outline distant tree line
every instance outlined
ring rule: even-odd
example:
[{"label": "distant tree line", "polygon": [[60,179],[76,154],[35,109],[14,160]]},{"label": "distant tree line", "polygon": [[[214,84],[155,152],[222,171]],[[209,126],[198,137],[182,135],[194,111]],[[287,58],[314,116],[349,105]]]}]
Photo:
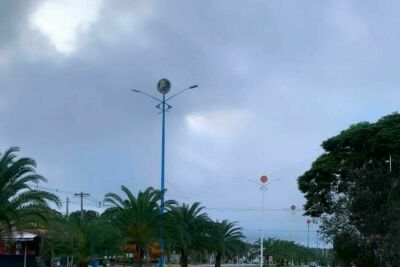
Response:
[{"label": "distant tree line", "polygon": [[[272,259],[272,264],[278,266],[285,266],[293,264],[298,265],[304,265],[314,261],[318,263],[323,266],[327,266],[332,263],[332,251],[329,249],[321,249],[309,248],[291,241],[284,240],[273,238],[269,238],[264,240],[263,247],[264,262],[268,267],[270,256]],[[252,244],[248,244],[247,256],[249,261],[251,262],[255,259],[259,259],[260,253],[260,240],[259,240]]]}]

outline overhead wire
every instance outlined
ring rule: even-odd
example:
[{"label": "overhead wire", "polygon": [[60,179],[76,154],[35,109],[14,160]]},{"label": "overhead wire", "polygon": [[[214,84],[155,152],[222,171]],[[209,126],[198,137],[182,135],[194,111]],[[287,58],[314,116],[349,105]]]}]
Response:
[{"label": "overhead wire", "polygon": [[[224,207],[207,207],[203,208],[206,210],[227,211],[244,211],[255,212],[259,212],[263,211],[261,208],[244,208]],[[36,185],[32,186],[38,188],[45,190],[59,193],[63,193],[73,195],[76,193],[63,190],[56,188],[45,187]],[[85,196],[85,198],[93,203],[98,206],[98,203],[102,203],[102,206],[110,206],[103,203],[103,202],[96,198],[91,195],[87,196]],[[292,211],[291,210],[290,208],[265,208],[264,211],[282,212]],[[305,210],[300,209],[296,209],[295,212],[301,212]],[[185,199],[189,199],[189,198],[185,196],[182,193],[182,195]],[[84,205],[89,205],[92,203],[85,203],[84,201]],[[76,203],[73,201],[69,201],[69,203]],[[81,203],[75,202],[79,205]],[[176,191],[178,191],[177,188]],[[61,201],[64,202],[66,201]]]}]

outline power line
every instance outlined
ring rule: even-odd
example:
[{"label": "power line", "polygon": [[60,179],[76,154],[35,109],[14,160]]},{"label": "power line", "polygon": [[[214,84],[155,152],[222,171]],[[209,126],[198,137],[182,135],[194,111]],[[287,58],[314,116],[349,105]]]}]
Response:
[{"label": "power line", "polygon": [[[67,191],[60,189],[41,186],[35,184],[33,185],[29,185],[33,188],[40,189],[44,190],[58,193],[62,193],[75,196],[80,195],[78,194],[73,192]],[[86,200],[91,201],[96,203],[97,204],[93,204],[85,203],[84,206],[88,205],[91,206],[104,206],[101,201],[93,197],[88,193],[86,194],[89,194],[84,196],[89,198]],[[62,201],[62,203],[64,203],[69,204],[67,203],[76,204],[80,204],[76,202],[71,201],[68,197],[68,200],[65,202]]]},{"label": "power line", "polygon": [[91,195],[87,196],[92,200],[96,202],[102,202],[92,196]]},{"label": "power line", "polygon": [[[289,233],[293,231],[293,230],[279,229],[265,229],[262,231],[269,232],[289,232]],[[242,228],[243,231],[256,232],[261,232],[262,230],[262,229],[244,228]],[[309,231],[307,230],[294,230],[296,232],[302,233],[306,233]],[[314,232],[315,233],[319,231],[317,230],[310,230],[310,233]]]},{"label": "power line", "polygon": [[[262,210],[261,208],[224,208],[213,207],[209,208],[205,207],[206,210],[211,210],[228,211],[252,211],[261,212]],[[265,211],[278,211],[285,212],[292,211],[288,208],[267,208],[263,210]],[[305,210],[298,209],[294,211],[303,211]]]},{"label": "power line", "polygon": [[[172,188],[173,189],[177,192],[177,193],[183,197],[183,199],[187,200],[191,199],[190,198],[186,196],[186,195],[179,190],[178,191],[177,187],[170,182],[168,181],[166,181],[168,185],[169,184]],[[168,190],[167,193],[165,194],[168,194]]]},{"label": "power line", "polygon": [[[205,207],[206,210],[228,211],[246,211],[253,212],[251,211],[258,212],[263,210],[259,208],[243,208],[221,207]],[[79,194],[63,190],[56,188],[45,187],[36,185],[33,185],[34,187],[54,192],[70,194],[75,196],[79,195]],[[93,197],[90,193],[86,193],[85,197],[86,197],[88,201],[91,201],[96,203],[97,204],[92,204],[86,203],[83,205],[100,206],[111,206],[109,205],[103,204],[103,202]],[[266,208],[265,211],[274,211],[281,212],[290,211],[290,208]],[[190,198],[188,197],[187,197],[175,187],[172,183],[168,182],[175,191],[180,193],[183,198],[188,199]],[[71,201],[68,202],[74,204],[79,204],[79,203]],[[303,211],[305,210],[299,209],[295,210],[298,211]]]},{"label": "power line", "polygon": [[[100,203],[94,204],[96,203],[85,203],[82,205],[86,206],[99,207],[99,208],[102,207],[111,207],[110,205],[106,205],[102,204],[100,206]],[[69,204],[73,204],[80,205],[80,202],[73,201],[69,200],[68,202]],[[61,201],[62,203],[66,203],[66,201]]]},{"label": "power line", "polygon": [[[268,173],[268,175],[271,175],[292,167],[308,159],[312,156],[314,156],[314,153],[318,151],[324,150],[320,147],[313,150],[306,154],[305,158],[301,159],[295,160],[291,163],[285,166],[278,168],[273,171]],[[57,188],[53,188],[40,186],[36,184],[30,186],[34,187],[55,192],[60,193],[75,195],[75,194],[76,193]],[[171,187],[175,191],[180,195],[181,195],[183,199],[187,200],[191,199],[185,195],[182,191],[178,189],[175,185],[168,181],[166,181]],[[94,201],[98,206],[101,201],[92,197],[93,196],[88,196]],[[212,209],[217,210],[230,210],[226,208],[207,208],[210,210]],[[275,209],[277,210],[270,209],[266,209],[266,211],[276,211],[280,210],[282,211],[285,209]],[[251,210],[255,211],[255,209],[235,209],[236,211],[245,210]],[[236,180],[238,179],[233,179]]]},{"label": "power line", "polygon": [[274,171],[268,173],[267,175],[270,176],[273,174],[278,173],[284,170],[290,169],[298,164],[302,163],[310,158],[315,156],[314,153],[317,152],[324,152],[324,150],[320,147],[319,147],[308,153],[307,154],[303,159],[299,159],[294,161],[293,162]]},{"label": "power line", "polygon": [[[260,212],[263,210],[259,208],[243,208],[221,207],[205,207],[205,210],[228,211],[241,211],[256,212]],[[86,203],[83,205],[94,206],[98,206],[111,207],[111,205],[107,205],[102,202],[104,201],[97,200],[99,199],[93,197],[90,193],[85,193],[84,197],[89,201],[95,202],[95,204]],[[35,185],[32,186],[38,188],[45,190],[61,193],[70,194],[75,196],[79,196],[81,194],[79,193],[75,193],[55,188],[46,187]],[[289,209],[291,208],[266,208],[265,211],[282,212],[292,211]],[[181,196],[185,199],[189,199],[189,197],[187,197],[171,183],[167,181],[175,191],[180,193]],[[305,210],[300,209],[296,209],[296,212],[300,212]],[[74,204],[79,204],[79,203],[71,201],[68,202]],[[65,203],[67,202],[62,202]]]},{"label": "power line", "polygon": [[39,188],[45,190],[54,192],[67,194],[74,195],[75,193],[63,190],[57,188],[53,188],[40,186],[36,184],[32,184],[34,185],[29,185],[32,187],[37,189]]}]

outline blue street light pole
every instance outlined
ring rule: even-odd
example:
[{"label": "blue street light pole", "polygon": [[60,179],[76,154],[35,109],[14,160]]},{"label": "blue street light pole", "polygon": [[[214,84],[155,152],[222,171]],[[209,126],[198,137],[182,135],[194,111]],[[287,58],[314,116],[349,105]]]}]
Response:
[{"label": "blue street light pole", "polygon": [[[164,212],[164,206],[165,198],[164,200],[165,180],[165,126],[166,122],[165,117],[165,113],[173,107],[167,103],[167,102],[178,95],[189,89],[193,89],[198,87],[198,85],[193,85],[182,90],[175,94],[170,97],[166,98],[166,94],[170,91],[171,85],[170,81],[164,78],[159,81],[157,85],[157,89],[162,95],[162,100],[147,93],[139,90],[132,89],[133,92],[142,94],[147,96],[159,102],[156,106],[157,109],[161,110],[162,116],[161,153],[161,190],[162,194],[161,198],[160,213],[163,214]],[[159,266],[163,267],[164,263],[164,257],[160,256]],[[162,239],[160,241],[160,245],[162,252],[164,249],[164,243]],[[163,229],[161,225],[161,234]]]},{"label": "blue street light pole", "polygon": [[[161,214],[164,214],[164,199],[165,179],[165,110],[166,105],[165,100],[165,94],[163,94],[162,109],[162,131],[161,152],[161,189],[162,193],[161,198],[161,205],[160,210]],[[161,255],[159,262],[159,267],[163,267],[164,263],[164,257]],[[164,243],[162,238],[160,241],[160,245],[161,251],[164,251]],[[161,226],[161,228],[161,234],[163,230]]]},{"label": "blue street light pole", "polygon": [[[162,111],[162,133],[161,152],[161,191],[164,192],[165,186],[165,110],[165,94],[163,94]],[[161,212],[163,215],[164,211],[164,194],[162,194],[161,203]]]}]

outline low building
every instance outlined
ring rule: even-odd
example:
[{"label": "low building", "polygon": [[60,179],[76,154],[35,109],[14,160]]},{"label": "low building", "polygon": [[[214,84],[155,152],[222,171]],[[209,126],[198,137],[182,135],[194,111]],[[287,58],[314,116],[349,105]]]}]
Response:
[{"label": "low building", "polygon": [[0,244],[0,267],[14,267],[18,266],[25,267],[37,267],[36,258],[39,255],[40,237],[36,234],[25,232],[14,232],[11,238],[6,242]]}]

